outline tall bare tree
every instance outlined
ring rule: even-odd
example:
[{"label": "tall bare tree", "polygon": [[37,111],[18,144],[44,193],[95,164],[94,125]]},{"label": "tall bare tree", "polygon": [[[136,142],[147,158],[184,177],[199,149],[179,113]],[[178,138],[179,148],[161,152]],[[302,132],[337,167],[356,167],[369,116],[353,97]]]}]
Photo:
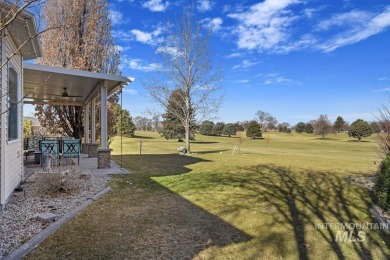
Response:
[{"label": "tall bare tree", "polygon": [[323,114],[324,115],[320,115],[320,116],[315,122],[313,126],[314,126],[314,133],[317,135],[321,135],[323,140],[325,137],[325,135],[332,132],[332,125],[329,119],[328,120],[328,116]]},{"label": "tall bare tree", "polygon": [[[42,58],[38,59],[38,63],[54,66],[113,74],[119,74],[119,64],[120,62],[119,53],[115,46],[111,33],[111,23],[108,12],[108,4],[106,0],[52,0],[48,1],[42,13],[42,17],[46,27],[50,27],[54,24],[75,24],[74,26],[61,28],[46,32],[41,38],[43,54]],[[74,106],[36,105],[36,115],[40,119],[40,123],[54,133],[66,134],[77,138],[81,138],[84,132],[83,117],[83,107]],[[112,98],[111,103],[115,102],[116,98]],[[113,112],[108,115],[114,116]],[[111,127],[115,124],[110,124]]]},{"label": "tall bare tree", "polygon": [[200,119],[207,117],[218,111],[221,101],[221,97],[218,97],[217,92],[220,86],[221,75],[219,70],[213,69],[209,47],[209,43],[212,33],[212,29],[206,31],[195,18],[194,8],[190,6],[186,6],[183,10],[182,16],[174,22],[172,27],[169,32],[167,38],[158,49],[161,65],[158,69],[159,77],[155,77],[148,81],[144,82],[144,86],[148,90],[151,97],[166,109],[168,109],[169,99],[174,90],[180,90],[177,99],[174,101],[179,109],[173,111],[174,115],[179,119],[185,130],[185,145],[188,153],[191,153],[190,145],[191,125],[195,119],[195,115]]}]

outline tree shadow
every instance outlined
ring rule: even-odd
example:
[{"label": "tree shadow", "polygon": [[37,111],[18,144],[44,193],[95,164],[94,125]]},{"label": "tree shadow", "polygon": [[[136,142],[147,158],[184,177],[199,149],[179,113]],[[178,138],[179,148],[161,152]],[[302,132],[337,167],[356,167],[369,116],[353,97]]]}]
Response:
[{"label": "tree shadow", "polygon": [[216,144],[220,142],[210,141],[194,141],[190,143],[193,144]]},{"label": "tree shadow", "polygon": [[[241,200],[255,199],[259,203],[267,202],[270,206],[269,211],[275,210],[276,214],[272,214],[273,225],[286,225],[292,228],[299,259],[309,259],[308,242],[312,238],[307,236],[308,230],[315,231],[316,235],[331,249],[338,259],[346,259],[345,248],[343,249],[342,244],[348,242],[340,240],[342,229],[325,227],[325,223],[334,223],[338,224],[351,223],[355,224],[365,222],[358,218],[356,211],[368,212],[372,205],[372,193],[368,197],[365,189],[359,189],[355,198],[349,196],[349,190],[344,186],[349,185],[336,175],[329,172],[318,172],[302,171],[298,176],[287,168],[270,165],[260,165],[253,167],[243,168],[243,170],[253,174],[244,180],[240,177],[229,176],[224,178],[220,181],[235,188],[239,187],[251,192],[251,195],[242,195]],[[369,244],[359,240],[358,228],[349,233],[349,241],[353,246],[353,251],[362,259],[374,259],[369,248],[374,247],[379,248],[387,260],[390,256],[382,248],[381,242],[390,247],[390,236],[382,230],[365,230],[365,240],[369,240]],[[260,243],[264,243],[271,238],[275,241],[283,241],[286,233],[270,232],[265,236],[260,238]],[[369,223],[376,222],[370,216]],[[363,209],[357,201],[363,202]],[[261,257],[261,255],[254,255],[253,258]],[[379,238],[375,235],[379,233]]]},{"label": "tree shadow", "polygon": [[200,151],[195,151],[194,154],[205,154],[220,153],[230,151],[232,150],[229,149],[222,149],[218,150],[214,150]]},{"label": "tree shadow", "polygon": [[[252,237],[228,223],[153,180],[154,177],[179,175],[191,172],[190,165],[200,163],[209,163],[210,161],[199,158],[174,154],[165,154],[163,155],[124,155],[126,163],[124,166],[132,170],[134,174],[115,176],[113,183],[113,191],[79,215],[75,220],[68,224],[32,253],[28,258],[33,259],[54,259],[63,258],[68,252],[72,252],[72,259],[122,259],[136,256],[137,259],[192,259],[205,249],[215,246],[220,247],[250,241]],[[114,155],[112,159],[121,159]],[[140,167],[147,165],[151,167]],[[83,244],[81,249],[79,243]]]},{"label": "tree shadow", "polygon": [[131,138],[136,139],[156,139],[156,138],[148,136],[145,136],[135,135]]},{"label": "tree shadow", "polygon": [[338,141],[338,139],[329,137],[325,137],[325,138],[320,137],[318,138],[314,138],[311,140],[315,140],[328,141]]},{"label": "tree shadow", "polygon": [[358,141],[360,140],[348,140],[345,142],[359,143],[359,142],[362,143],[368,143],[373,141],[363,140]]}]

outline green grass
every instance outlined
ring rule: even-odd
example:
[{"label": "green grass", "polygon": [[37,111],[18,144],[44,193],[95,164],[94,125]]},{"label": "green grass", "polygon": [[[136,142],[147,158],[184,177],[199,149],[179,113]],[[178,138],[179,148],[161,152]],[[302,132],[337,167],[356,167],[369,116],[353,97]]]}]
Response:
[{"label": "green grass", "polygon": [[[349,176],[366,176],[374,174],[380,161],[375,152],[375,144],[372,139],[358,143],[344,134],[330,135],[324,140],[309,134],[266,133],[261,140],[244,139],[238,154],[238,138],[196,136],[196,142],[191,144],[193,155],[177,155],[176,148],[184,144],[165,140],[155,133],[137,132],[137,138],[123,138],[123,156],[120,156],[120,139],[116,138],[111,145],[114,159],[132,171],[132,175],[117,177],[112,183],[114,191],[81,214],[58,232],[33,254],[31,258],[44,258],[63,257],[69,250],[75,258],[119,258],[131,255],[136,258],[159,258],[254,259],[385,259],[389,257],[390,237],[380,230],[365,230],[365,242],[336,242],[337,229],[315,229],[316,224],[327,223],[373,223],[369,213],[372,202],[372,194],[366,189],[346,183],[345,178]],[[91,233],[96,233],[97,239],[88,239]],[[142,155],[139,155],[140,140],[142,143]],[[76,247],[87,238],[82,247]],[[117,232],[128,235],[119,236]],[[237,150],[232,154],[235,145]]]}]

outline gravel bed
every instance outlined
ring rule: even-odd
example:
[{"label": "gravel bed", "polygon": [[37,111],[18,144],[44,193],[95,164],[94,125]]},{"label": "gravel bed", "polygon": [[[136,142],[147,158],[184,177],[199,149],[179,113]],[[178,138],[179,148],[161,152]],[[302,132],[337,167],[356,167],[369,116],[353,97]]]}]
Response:
[{"label": "gravel bed", "polygon": [[36,179],[38,173],[34,173],[23,185],[24,191],[20,192],[14,192],[13,196],[2,213],[0,213],[0,260],[19,247],[48,226],[50,223],[44,224],[34,219],[36,215],[48,212],[55,214],[60,218],[66,214],[69,210],[81,204],[108,186],[109,176],[89,176],[76,174],[72,179],[71,183],[74,188],[71,192],[65,193],[58,193],[50,196],[42,194],[39,189]]}]

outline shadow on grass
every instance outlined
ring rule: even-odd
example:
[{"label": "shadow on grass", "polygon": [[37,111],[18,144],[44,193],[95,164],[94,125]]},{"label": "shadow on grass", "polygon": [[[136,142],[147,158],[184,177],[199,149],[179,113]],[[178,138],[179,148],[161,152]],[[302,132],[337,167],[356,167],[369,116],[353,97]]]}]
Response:
[{"label": "shadow on grass", "polygon": [[[30,259],[60,259],[66,257],[68,252],[72,252],[71,259],[125,259],[129,258],[142,259],[192,259],[205,249],[213,246],[222,247],[233,244],[249,241],[253,238],[221,219],[166,188],[153,180],[153,176],[161,176],[185,174],[192,170],[188,167],[193,164],[211,162],[199,158],[174,154],[166,154],[162,155],[124,155],[125,167],[132,170],[133,174],[128,175],[116,176],[112,184],[114,188],[112,192],[79,215],[74,221],[64,227],[30,255]],[[120,160],[120,156],[111,156],[115,159]]]},{"label": "shadow on grass", "polygon": [[134,139],[156,139],[156,138],[148,136],[145,136],[135,135],[131,138]]},{"label": "shadow on grass", "polygon": [[[390,255],[383,251],[383,244],[390,247],[390,236],[382,230],[374,230],[354,229],[348,232],[348,238],[344,240],[340,238],[346,230],[339,228],[325,228],[323,224],[330,223],[342,224],[347,223],[372,223],[376,222],[368,215],[366,220],[359,219],[356,212],[368,212],[372,206],[373,194],[367,196],[367,191],[357,187],[352,196],[346,185],[349,185],[336,175],[329,172],[317,172],[303,171],[298,174],[292,173],[290,169],[282,167],[269,165],[259,165],[255,167],[242,168],[246,175],[237,177],[230,175],[219,179],[219,185],[233,186],[229,189],[239,188],[250,192],[250,195],[239,195],[236,201],[245,201],[254,200],[256,204],[267,203],[273,219],[272,225],[286,225],[292,228],[299,259],[309,259],[309,248],[314,239],[319,237],[334,253],[338,259],[347,259],[350,253],[346,255],[343,246],[347,243],[353,247],[352,251],[358,255],[360,259],[373,259],[371,252],[372,247],[379,248],[386,259],[390,259]],[[268,234],[260,236],[258,244],[265,244],[270,241],[282,246],[286,234],[282,232],[269,230]],[[241,207],[245,210],[248,205],[237,205],[232,209],[227,201],[226,210],[223,214],[230,214],[229,210],[238,211]],[[358,231],[365,231],[365,242],[360,240]],[[307,236],[309,228],[315,238]],[[254,259],[262,256],[257,254],[252,256]]]},{"label": "shadow on grass", "polygon": [[193,153],[195,154],[209,154],[218,153],[230,151],[232,150],[228,149],[222,149],[220,150],[213,150],[201,151],[197,151]]},{"label": "shadow on grass", "polygon": [[338,141],[338,139],[329,137],[325,137],[325,138],[320,137],[318,138],[313,138],[312,140],[328,141]]},{"label": "shadow on grass", "polygon": [[220,142],[211,141],[207,142],[209,141],[192,141],[191,144],[216,144]]},{"label": "shadow on grass", "polygon": [[360,143],[358,142],[363,143],[368,143],[373,141],[363,140],[358,141],[360,140],[348,140],[346,142]]}]

